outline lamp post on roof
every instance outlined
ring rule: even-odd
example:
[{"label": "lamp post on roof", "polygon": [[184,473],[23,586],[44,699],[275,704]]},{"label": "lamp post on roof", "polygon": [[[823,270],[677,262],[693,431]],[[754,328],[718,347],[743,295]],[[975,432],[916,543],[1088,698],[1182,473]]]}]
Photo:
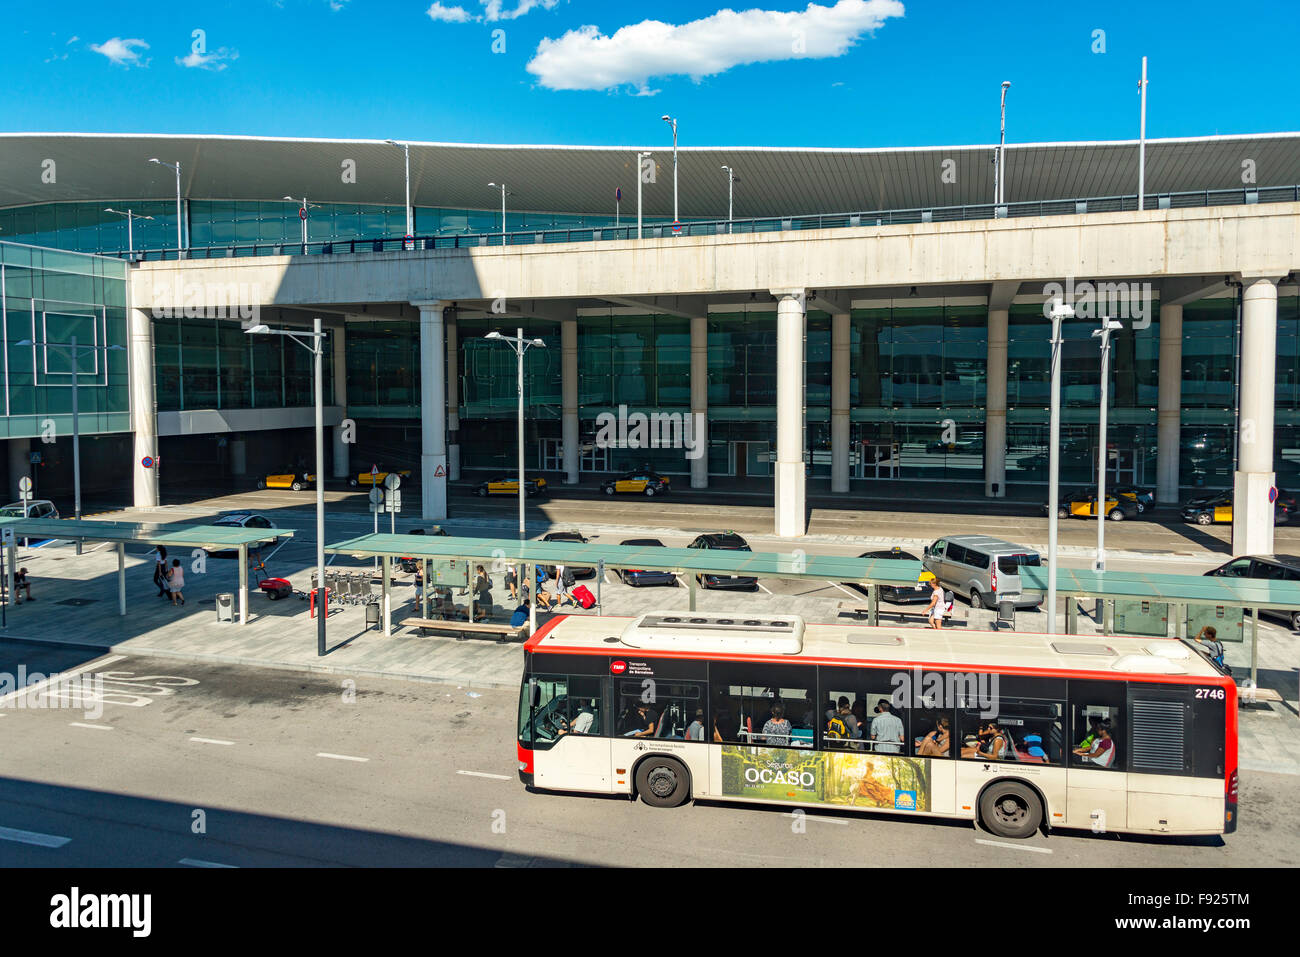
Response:
[{"label": "lamp post on roof", "polygon": [[403,148],[405,160],[405,194],[406,228],[405,235],[413,238],[413,212],[411,204],[410,185],[409,143],[387,139],[386,144]]},{"label": "lamp post on roof", "polygon": [[728,232],[731,233],[731,226],[733,218],[733,207],[734,183],[739,180],[732,167],[723,164],[720,168],[728,173]]},{"label": "lamp post on roof", "polygon": [[322,329],[321,317],[316,315],[311,333],[298,329],[272,329],[262,322],[245,329],[247,335],[277,335],[289,338],[312,353],[314,361],[314,387],[316,466],[315,480],[316,494],[316,579],[315,602],[317,622],[318,656],[323,657],[326,653],[326,620],[328,608],[328,597],[325,582],[324,540],[325,535],[324,488],[324,469],[322,360],[326,335]]},{"label": "lamp post on roof", "polygon": [[308,210],[311,208],[320,208],[319,204],[310,204],[305,196],[300,201],[293,197],[287,195],[282,198],[286,201],[296,202],[299,203],[299,212],[301,223],[301,230],[303,249],[303,253],[306,254],[306,245],[308,241]]},{"label": "lamp post on roof", "polygon": [[501,223],[502,245],[506,245],[506,199],[507,195],[513,195],[507,191],[505,182],[499,184],[491,182],[487,185],[491,188],[499,189],[501,193]]},{"label": "lamp post on roof", "polygon": [[1006,118],[1006,103],[1007,93],[1011,85],[1010,81],[1003,81],[1001,85],[1001,101],[1000,144],[995,163],[995,190],[994,201],[997,206],[1003,204],[1005,196],[1005,140]]},{"label": "lamp post on roof", "polygon": [[1142,62],[1141,78],[1139,82],[1141,104],[1140,109],[1139,164],[1138,199],[1138,211],[1144,210],[1145,174],[1145,140],[1147,89],[1147,57],[1143,56]]},{"label": "lamp post on roof", "polygon": [[150,158],[148,162],[171,168],[175,171],[176,187],[177,246],[178,254],[178,259],[183,258],[185,250],[183,240],[182,224],[181,173],[180,163],[169,163],[156,158]]},{"label": "lamp post on roof", "polygon": [[673,174],[674,196],[674,209],[673,216],[674,226],[678,226],[679,220],[678,193],[678,120],[665,113],[660,119],[670,124],[673,136]]},{"label": "lamp post on roof", "polygon": [[128,223],[128,260],[134,261],[133,234],[133,221],[136,219],[149,220],[153,220],[154,217],[141,214],[136,214],[130,209],[124,211],[106,207],[105,212],[111,213],[125,217]]},{"label": "lamp post on roof", "polygon": [[653,155],[651,151],[640,151],[637,154],[637,238],[642,239],[642,226],[643,174],[642,170],[645,159]]}]

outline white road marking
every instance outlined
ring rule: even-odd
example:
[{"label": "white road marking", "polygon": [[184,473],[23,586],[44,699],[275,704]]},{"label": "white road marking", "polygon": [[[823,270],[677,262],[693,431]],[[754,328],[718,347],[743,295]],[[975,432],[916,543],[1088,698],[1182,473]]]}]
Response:
[{"label": "white road marking", "polygon": [[756,582],[757,586],[764,592],[770,595],[774,594],[760,582]]},{"label": "white road marking", "polygon": [[56,681],[63,681],[92,669],[100,668],[126,658],[126,655],[117,655],[87,664],[69,671],[55,673],[40,681],[0,696],[0,706],[21,695],[38,693]]},{"label": "white road marking", "polygon": [[232,865],[191,858],[185,858],[178,861],[179,865],[201,868],[222,868],[237,869],[237,865]]},{"label": "white road marking", "polygon": [[229,746],[234,745],[235,742],[227,740],[213,739],[204,737],[192,736],[189,740],[196,743],[200,743]]},{"label": "white road marking", "polygon": [[865,602],[867,597],[858,593],[851,591],[838,583],[829,581],[827,583],[837,588],[854,599]]},{"label": "white road marking", "polygon": [[1022,845],[999,842],[980,839],[975,839],[975,843],[990,846],[1000,847],[1018,850],[1050,854],[1054,852],[1051,849],[1036,847],[1028,845]]},{"label": "white road marking", "polygon": [[847,826],[848,822],[843,820],[820,816],[805,814],[803,820],[830,824],[842,826]]},{"label": "white road marking", "polygon": [[53,848],[61,847],[70,842],[71,838],[4,827],[0,827],[0,839],[13,842]]},{"label": "white road marking", "polygon": [[510,776],[484,772],[461,770],[455,772],[460,775],[479,777],[500,780],[513,780]]},{"label": "white road marking", "polygon": [[78,722],[69,722],[69,726],[84,728],[99,730],[113,730],[112,726],[97,724],[93,724]]},{"label": "white road marking", "polygon": [[356,762],[367,762],[371,759],[365,757],[361,757],[322,752],[317,752],[316,757]]}]

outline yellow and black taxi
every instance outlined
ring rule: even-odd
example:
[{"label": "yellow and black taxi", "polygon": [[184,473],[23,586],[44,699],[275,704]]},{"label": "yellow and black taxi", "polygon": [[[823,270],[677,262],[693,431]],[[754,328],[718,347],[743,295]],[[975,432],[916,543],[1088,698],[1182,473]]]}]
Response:
[{"label": "yellow and black taxi", "polygon": [[[1225,492],[1218,494],[1194,499],[1183,506],[1181,512],[1183,520],[1205,526],[1220,523],[1231,523],[1233,519],[1233,492]],[[1298,503],[1293,496],[1279,489],[1274,505],[1274,525],[1288,524],[1296,513]]]},{"label": "yellow and black taxi", "polygon": [[609,479],[602,484],[601,489],[606,495],[623,494],[640,494],[650,497],[670,492],[670,481],[668,477],[662,476],[652,470],[639,469],[627,472],[615,478]]},{"label": "yellow and black taxi", "polygon": [[[479,483],[474,489],[474,494],[480,497],[486,497],[490,495],[518,495],[519,487],[517,477],[499,477]],[[530,498],[543,493],[547,490],[547,484],[544,478],[525,478],[525,495]]]},{"label": "yellow and black taxi", "polygon": [[[708,549],[750,552],[751,548],[743,537],[733,531],[707,533],[700,535],[686,547],[694,549]],[[706,573],[696,575],[697,580],[702,587],[708,589],[717,589],[757,591],[759,587],[757,578],[752,576],[732,576]]]},{"label": "yellow and black taxi", "polygon": [[[1075,517],[1088,518],[1097,516],[1097,494],[1094,490],[1082,489],[1062,494],[1058,500],[1057,515],[1062,518]],[[1138,515],[1137,503],[1122,496],[1107,494],[1104,513],[1108,519],[1118,521]],[[1043,506],[1044,515],[1049,511],[1046,502]]]},{"label": "yellow and black taxi", "polygon": [[355,474],[349,480],[349,485],[354,488],[361,487],[369,488],[373,485],[382,485],[389,474],[399,475],[404,481],[411,479],[413,474],[411,469],[402,469],[389,471],[379,470],[374,472],[368,471]]},{"label": "yellow and black taxi", "polygon": [[288,472],[268,474],[258,481],[257,485],[258,489],[290,489],[298,491],[314,485],[316,478],[315,473],[297,473]]},{"label": "yellow and black taxi", "polygon": [[1155,504],[1155,496],[1153,492],[1136,485],[1120,485],[1111,490],[1118,497],[1131,501],[1139,514],[1145,513],[1149,508],[1153,508]]}]

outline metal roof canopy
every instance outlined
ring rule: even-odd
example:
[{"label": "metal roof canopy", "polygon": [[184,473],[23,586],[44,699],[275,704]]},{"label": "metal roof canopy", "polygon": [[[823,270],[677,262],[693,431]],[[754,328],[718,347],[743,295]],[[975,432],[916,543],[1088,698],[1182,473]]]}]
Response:
[{"label": "metal roof canopy", "polygon": [[870,559],[841,556],[808,555],[798,548],[783,553],[661,547],[625,546],[570,542],[546,542],[377,533],[371,534],[326,546],[325,552],[363,557],[382,556],[436,559],[503,560],[519,563],[594,566],[600,561],[611,568],[818,580],[844,581],[894,585],[915,584],[923,568],[920,560]]},{"label": "metal roof canopy", "polygon": [[[239,552],[239,600],[241,624],[248,624],[248,548],[269,538],[292,537],[296,532],[291,529],[252,529],[234,526],[176,525],[98,521],[94,520],[32,519],[0,516],[0,528],[13,528],[15,540],[20,537],[109,542],[116,544],[118,557],[119,615],[126,616],[125,575],[125,545],[130,544],[164,545],[176,547],[234,549]],[[8,585],[12,583],[16,544],[9,544],[7,557]]]},{"label": "metal roof canopy", "polygon": [[[1197,575],[1157,574],[1121,571],[1098,572],[1088,569],[1065,569],[1057,568],[1057,592],[1065,597],[1139,600],[1178,604],[1201,604],[1231,607],[1300,610],[1300,583]],[[1026,589],[1047,592],[1047,567],[1022,566],[1019,572]]]}]

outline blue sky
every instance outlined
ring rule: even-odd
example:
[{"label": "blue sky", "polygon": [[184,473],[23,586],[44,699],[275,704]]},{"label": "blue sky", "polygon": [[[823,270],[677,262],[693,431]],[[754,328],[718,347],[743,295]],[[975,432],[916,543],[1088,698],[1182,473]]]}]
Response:
[{"label": "blue sky", "polygon": [[664,112],[680,117],[681,145],[857,146],[957,145],[997,140],[999,82],[1010,79],[1008,142],[1130,138],[1137,136],[1140,59],[1150,57],[1149,137],[1300,130],[1293,2],[1123,2],[824,0],[819,4],[763,0],[729,6],[705,0],[438,0],[227,0],[195,3],[67,1],[10,5],[0,51],[5,66],[0,106],[4,131],[211,133],[478,142],[642,145],[665,142]]}]

